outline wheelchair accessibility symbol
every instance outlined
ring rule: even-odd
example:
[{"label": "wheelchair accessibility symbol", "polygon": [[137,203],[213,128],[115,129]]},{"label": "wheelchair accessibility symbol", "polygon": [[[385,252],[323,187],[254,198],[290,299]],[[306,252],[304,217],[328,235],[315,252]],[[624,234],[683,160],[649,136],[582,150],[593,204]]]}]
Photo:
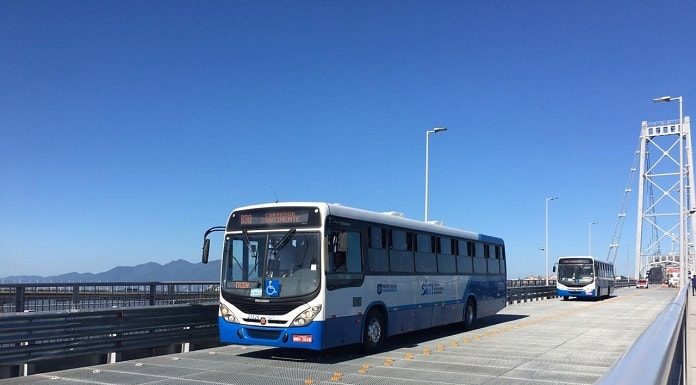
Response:
[{"label": "wheelchair accessibility symbol", "polygon": [[275,280],[271,279],[273,280],[267,280],[266,283],[265,290],[265,294],[269,297],[278,297],[280,293],[280,287],[281,285],[279,280]]}]

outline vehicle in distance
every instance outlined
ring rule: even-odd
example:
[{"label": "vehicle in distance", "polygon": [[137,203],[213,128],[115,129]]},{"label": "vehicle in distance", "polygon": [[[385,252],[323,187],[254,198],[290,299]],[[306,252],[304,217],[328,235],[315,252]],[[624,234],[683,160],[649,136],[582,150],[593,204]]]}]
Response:
[{"label": "vehicle in distance", "polygon": [[677,272],[673,272],[672,274],[671,272],[668,281],[669,288],[670,287],[679,287],[679,273]]},{"label": "vehicle in distance", "polygon": [[570,256],[568,257],[561,257],[558,262],[554,267],[554,273],[558,268],[556,294],[566,300],[570,297],[589,297],[598,298],[610,296],[614,292],[615,282],[614,267],[612,263],[597,260],[590,256]]},{"label": "vehicle in distance", "polygon": [[477,318],[493,315],[506,306],[506,261],[503,239],[405,218],[397,213],[379,213],[327,203],[273,203],[238,208],[231,213],[226,226],[208,229],[204,237],[203,262],[207,262],[210,241],[207,237],[212,231],[224,231],[219,316],[220,340],[227,343],[321,350],[341,345],[362,344],[367,352],[379,351],[386,337],[445,324],[459,323],[469,329]]},{"label": "vehicle in distance", "polygon": [[638,279],[636,282],[636,288],[638,289],[643,288],[648,289],[649,287],[648,279]]}]

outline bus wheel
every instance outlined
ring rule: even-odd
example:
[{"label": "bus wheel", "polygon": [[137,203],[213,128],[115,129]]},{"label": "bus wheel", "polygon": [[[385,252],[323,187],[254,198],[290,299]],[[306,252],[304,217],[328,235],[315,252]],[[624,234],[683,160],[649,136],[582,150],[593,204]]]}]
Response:
[{"label": "bus wheel", "polygon": [[363,342],[363,350],[369,354],[377,352],[382,348],[385,338],[386,330],[384,317],[381,311],[374,309],[368,313],[364,331]]},{"label": "bus wheel", "polygon": [[564,296],[562,297],[564,301],[567,301],[569,298],[569,296]]},{"label": "bus wheel", "polygon": [[476,319],[476,308],[474,299],[469,299],[466,304],[465,308],[464,319],[464,330],[473,330],[473,325]]}]

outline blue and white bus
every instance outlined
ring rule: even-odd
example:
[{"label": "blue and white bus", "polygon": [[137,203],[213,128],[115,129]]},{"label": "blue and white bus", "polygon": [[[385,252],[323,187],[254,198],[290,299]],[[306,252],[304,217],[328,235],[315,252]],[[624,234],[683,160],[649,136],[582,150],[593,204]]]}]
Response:
[{"label": "blue and white bus", "polygon": [[275,203],[238,208],[232,212],[225,227],[212,228],[204,235],[203,262],[207,262],[210,242],[207,236],[214,231],[224,231],[219,316],[220,338],[222,342],[320,350],[342,345],[361,343],[367,352],[379,351],[386,337],[440,325],[458,323],[469,329],[477,318],[493,315],[506,306],[506,263],[503,239],[405,218],[400,213],[379,213],[327,203]]},{"label": "blue and white bus", "polygon": [[554,269],[558,268],[557,277],[557,295],[565,300],[571,297],[591,297],[595,298],[608,297],[614,292],[615,286],[615,282],[614,267],[612,263],[597,260],[590,256],[573,256],[569,257],[561,257]]}]

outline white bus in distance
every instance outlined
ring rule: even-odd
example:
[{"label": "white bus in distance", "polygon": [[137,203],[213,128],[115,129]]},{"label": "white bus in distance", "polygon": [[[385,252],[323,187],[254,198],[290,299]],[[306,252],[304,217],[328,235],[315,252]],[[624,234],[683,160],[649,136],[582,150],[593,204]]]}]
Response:
[{"label": "white bus in distance", "polygon": [[273,203],[238,208],[232,212],[225,227],[210,228],[204,236],[203,263],[207,262],[209,246],[208,235],[214,231],[224,231],[219,316],[220,338],[222,342],[320,350],[342,345],[361,343],[367,352],[379,351],[388,336],[458,322],[469,329],[477,318],[493,315],[506,305],[506,272],[504,243],[502,239],[392,215],[325,203]]},{"label": "white bus in distance", "polygon": [[554,265],[553,271],[557,273],[557,296],[562,297],[565,301],[570,297],[578,297],[576,298],[589,297],[596,298],[609,297],[614,291],[615,285],[614,264],[597,260],[590,256],[570,256],[568,257],[561,257],[556,265]]}]

